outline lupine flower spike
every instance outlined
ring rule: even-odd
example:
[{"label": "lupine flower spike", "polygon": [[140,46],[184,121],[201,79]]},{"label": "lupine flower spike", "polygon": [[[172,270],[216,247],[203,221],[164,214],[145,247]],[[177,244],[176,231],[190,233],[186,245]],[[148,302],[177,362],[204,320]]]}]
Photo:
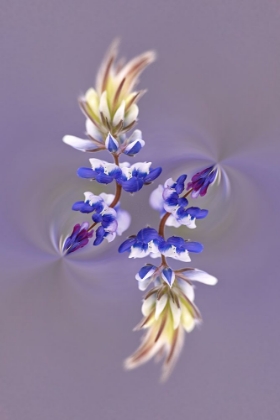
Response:
[{"label": "lupine flower spike", "polygon": [[[126,369],[132,369],[141,365],[154,357],[158,359],[164,358],[161,380],[166,380],[170,374],[177,360],[183,346],[185,332],[191,332],[202,320],[200,313],[194,302],[194,289],[193,282],[197,281],[209,285],[216,285],[217,279],[204,271],[187,267],[175,271],[169,264],[167,258],[187,262],[191,262],[190,253],[200,253],[203,249],[203,245],[174,235],[165,240],[164,229],[165,225],[177,227],[184,225],[192,229],[196,227],[195,220],[204,218],[209,214],[207,210],[196,207],[188,207],[189,203],[187,197],[193,192],[195,185],[189,186],[186,181],[187,175],[183,174],[175,181],[171,178],[166,181],[164,186],[160,185],[150,196],[150,205],[160,212],[161,220],[158,230],[148,227],[139,231],[137,235],[130,237],[119,246],[119,253],[130,252],[129,258],[141,258],[149,256],[153,258],[161,257],[160,264],[147,264],[141,268],[135,277],[138,282],[139,289],[143,291],[151,287],[144,298],[142,306],[142,313],[144,317],[140,323],[136,326],[135,330],[145,329],[146,333],[139,347],[134,354],[124,361]],[[207,168],[207,172],[211,180],[207,187],[214,181],[212,173],[216,170],[212,167],[210,172]],[[209,180],[204,181],[204,186]]]},{"label": "lupine flower spike", "polygon": [[[88,245],[98,246],[105,241],[111,242],[129,228],[131,221],[131,215],[119,205],[123,191],[133,194],[156,180],[162,172],[162,167],[153,167],[152,162],[119,162],[122,154],[126,158],[135,157],[145,145],[140,129],[129,132],[136,124],[139,110],[136,103],[145,91],[134,90],[140,74],[155,58],[154,52],[149,51],[138,56],[127,63],[116,62],[117,50],[117,43],[113,42],[97,74],[95,88],[90,88],[78,101],[85,118],[87,139],[66,135],[63,139],[64,143],[80,151],[92,153],[107,151],[111,157],[109,161],[93,158],[89,158],[89,166],[81,166],[76,173],[79,177],[102,184],[115,184],[115,194],[96,194],[91,191],[84,192],[84,198],[72,204],[72,210],[92,219],[75,224],[72,233],[64,240],[63,251],[65,255],[70,254]],[[157,229],[148,226],[126,239],[119,247],[119,253],[129,252],[129,258],[153,258],[153,263],[147,263],[141,267],[135,277],[141,291],[147,291],[142,304],[143,318],[135,329],[147,330],[137,351],[125,361],[125,368],[131,369],[139,366],[154,357],[163,359],[162,379],[166,380],[172,371],[184,343],[185,332],[191,332],[193,328],[201,322],[201,315],[194,302],[194,282],[199,282],[209,285],[216,285],[217,279],[202,270],[189,267],[178,269],[172,269],[172,261],[176,260],[186,263],[191,261],[190,254],[203,252],[203,244],[175,235],[165,238],[165,226],[176,227],[185,226],[190,229],[194,229],[199,220],[207,216],[208,210],[189,204],[189,199],[205,195],[217,177],[217,168],[211,166],[195,174],[188,183],[186,174],[182,174],[175,180],[169,177],[164,184],[157,187],[150,196],[150,205],[159,212],[161,220]]]}]

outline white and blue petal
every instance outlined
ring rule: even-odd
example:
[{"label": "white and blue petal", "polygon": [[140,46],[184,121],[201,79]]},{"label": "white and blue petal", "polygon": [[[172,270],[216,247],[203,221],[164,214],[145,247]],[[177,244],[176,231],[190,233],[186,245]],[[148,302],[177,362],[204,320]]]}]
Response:
[{"label": "white and blue petal", "polygon": [[196,269],[192,269],[194,270],[188,270],[182,273],[186,279],[190,280],[191,281],[197,281],[203,283],[207,285],[216,285],[218,280],[217,279],[217,278],[213,276],[202,270]]},{"label": "white and blue petal", "polygon": [[143,148],[145,144],[144,140],[134,140],[133,142],[129,143],[127,147],[124,149],[123,153],[129,156],[133,156],[139,152]]},{"label": "white and blue petal", "polygon": [[167,283],[169,287],[173,287],[172,286],[175,280],[175,274],[171,268],[169,267],[165,267],[162,271],[161,276],[162,274],[162,279]]},{"label": "white and blue petal", "polygon": [[119,145],[116,139],[115,139],[109,132],[105,141],[105,145],[108,150],[110,153],[114,153],[117,152]]},{"label": "white and blue petal", "polygon": [[136,275],[135,277],[137,281],[141,282],[146,280],[147,279],[151,278],[157,269],[157,267],[153,265],[149,264],[146,264],[146,265],[142,267]]},{"label": "white and blue petal", "polygon": [[62,140],[65,144],[69,145],[77,150],[85,152],[92,152],[97,151],[104,147],[101,143],[99,147],[99,145],[91,140],[87,139],[82,139],[75,136],[69,135],[65,135]]}]

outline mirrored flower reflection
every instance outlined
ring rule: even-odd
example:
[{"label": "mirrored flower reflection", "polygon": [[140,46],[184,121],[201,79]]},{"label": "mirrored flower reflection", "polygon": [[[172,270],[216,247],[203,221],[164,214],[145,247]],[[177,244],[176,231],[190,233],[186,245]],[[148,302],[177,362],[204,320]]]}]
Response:
[{"label": "mirrored flower reflection", "polygon": [[70,236],[66,238],[66,239],[63,246],[63,251],[67,254],[69,254],[83,247],[88,244],[89,240],[93,235],[93,231],[88,232],[89,223],[88,222],[84,222],[81,224],[76,224],[74,227],[72,232]]},{"label": "mirrored flower reflection", "polygon": [[[166,222],[166,226],[180,227],[178,226],[184,225],[191,229],[196,228],[196,219],[202,219],[206,217],[208,213],[208,210],[197,207],[187,207],[188,201],[186,197],[186,182],[187,175],[181,175],[175,182],[171,177],[165,182],[164,186],[159,185],[157,189],[153,191],[150,197],[150,204],[155,210],[159,211],[162,217],[166,213],[171,213]],[[184,194],[180,196],[181,192]]]},{"label": "mirrored flower reflection", "polygon": [[182,261],[188,262],[191,261],[189,254],[189,252],[200,253],[203,249],[203,245],[197,242],[187,241],[180,237],[173,236],[165,240],[159,234],[155,229],[148,227],[139,231],[137,235],[132,236],[122,243],[119,248],[120,253],[130,251],[129,258],[142,258],[148,256],[155,258],[160,257],[161,255]]},{"label": "mirrored flower reflection", "polygon": [[73,204],[72,209],[84,213],[94,213],[91,218],[95,224],[99,224],[98,228],[96,229],[95,238],[93,245],[100,245],[105,237],[110,242],[116,238],[116,234],[121,235],[130,225],[131,218],[128,212],[120,208],[120,203],[114,208],[109,207],[114,199],[114,195],[102,193],[98,197],[90,192],[85,192],[85,201],[79,201]]},{"label": "mirrored flower reflection", "polygon": [[166,380],[170,374],[178,358],[184,342],[184,331],[191,332],[195,326],[201,322],[201,316],[199,311],[194,303],[194,289],[191,281],[198,281],[210,285],[215,285],[218,279],[201,270],[186,268],[182,270],[174,271],[172,285],[165,281],[160,284],[157,274],[158,267],[147,265],[141,269],[136,277],[139,283],[145,283],[148,276],[153,277],[155,286],[146,296],[143,302],[142,311],[144,317],[140,323],[136,326],[135,330],[144,329],[148,330],[142,339],[139,347],[125,362],[126,369],[133,369],[145,363],[154,357],[158,360],[164,359],[161,380]]},{"label": "mirrored flower reflection", "polygon": [[216,179],[218,173],[218,169],[213,165],[197,173],[192,177],[191,182],[188,183],[188,189],[192,189],[192,197],[196,199],[199,195],[202,196],[206,195],[208,188]]},{"label": "mirrored flower reflection", "polygon": [[120,184],[125,191],[132,193],[139,191],[144,185],[148,185],[154,181],[162,172],[162,168],[160,167],[155,168],[151,168],[151,162],[139,162],[132,165],[131,166],[128,162],[124,162],[120,164],[121,171],[121,175],[118,175],[116,179],[117,183]]},{"label": "mirrored flower reflection", "polygon": [[87,117],[95,124],[97,128],[102,134],[111,132],[114,136],[125,132],[132,128],[137,120],[138,110],[137,102],[145,91],[140,91],[134,90],[140,75],[145,68],[155,60],[155,53],[151,51],[146,52],[134,58],[126,64],[120,61],[116,64],[116,59],[118,51],[118,42],[114,42],[105,57],[101,65],[97,75],[95,89],[90,88],[79,101],[82,110]]}]

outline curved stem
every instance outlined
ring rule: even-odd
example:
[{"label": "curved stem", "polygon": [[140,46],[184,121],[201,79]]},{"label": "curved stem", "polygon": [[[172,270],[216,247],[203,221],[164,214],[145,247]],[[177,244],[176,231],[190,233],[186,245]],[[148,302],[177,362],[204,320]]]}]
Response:
[{"label": "curved stem", "polygon": [[[172,213],[167,212],[162,218],[159,225],[158,232],[160,236],[164,239],[164,231],[167,220],[171,214]],[[162,255],[162,263],[163,265],[167,265],[165,256]],[[193,190],[194,189],[190,189],[190,190],[186,192],[186,194],[182,197],[186,198]]]},{"label": "curved stem", "polygon": [[172,213],[166,213],[162,218],[160,222],[158,231],[159,235],[163,237],[164,239],[164,231],[165,225],[167,220],[171,214]]}]

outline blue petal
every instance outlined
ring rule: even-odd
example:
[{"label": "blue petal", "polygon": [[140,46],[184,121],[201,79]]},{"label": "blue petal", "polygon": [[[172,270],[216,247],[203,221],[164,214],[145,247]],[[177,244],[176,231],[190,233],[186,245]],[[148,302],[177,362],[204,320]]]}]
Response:
[{"label": "blue petal", "polygon": [[136,241],[136,236],[129,238],[126,240],[119,246],[118,251],[120,253],[127,252],[125,251],[130,251],[131,246],[133,246],[134,245]]},{"label": "blue petal", "polygon": [[101,244],[104,238],[105,232],[104,228],[101,225],[96,231],[96,238],[93,243],[93,245],[97,246],[97,245]]},{"label": "blue petal", "polygon": [[200,209],[200,210],[196,217],[197,219],[201,219],[205,218],[208,214],[208,210],[204,209]]},{"label": "blue petal", "polygon": [[115,138],[109,133],[105,142],[106,148],[110,151],[108,152],[115,153],[118,149],[118,144]]},{"label": "blue petal", "polygon": [[162,270],[163,280],[167,282],[170,287],[174,281],[174,274],[172,269],[168,267],[169,268],[165,268]]},{"label": "blue petal", "polygon": [[135,177],[133,177],[128,180],[124,180],[120,178],[116,181],[122,186],[124,190],[131,193],[139,191],[143,186],[144,183],[143,180]]},{"label": "blue petal", "polygon": [[89,168],[82,167],[77,170],[77,174],[79,177],[93,179],[95,178],[96,172]]},{"label": "blue petal", "polygon": [[189,252],[198,253],[202,252],[203,248],[204,248],[202,244],[198,242],[185,242],[185,250],[186,248]]},{"label": "blue petal", "polygon": [[99,174],[95,176],[95,180],[100,183],[108,184],[112,182],[115,179],[112,176],[104,174],[105,173],[100,172]]},{"label": "blue petal", "polygon": [[146,265],[140,269],[138,273],[140,278],[142,279],[151,271],[152,271],[157,268],[156,266],[149,264]]},{"label": "blue petal", "polygon": [[85,202],[83,201],[77,201],[79,202],[75,202],[72,207],[72,210],[79,211],[80,211],[83,206],[84,206]]},{"label": "blue petal", "polygon": [[150,183],[156,179],[161,173],[162,172],[162,168],[161,167],[157,167],[157,168],[151,170],[149,174],[145,177],[145,184]]},{"label": "blue petal", "polygon": [[129,156],[133,156],[139,152],[142,148],[142,146],[140,142],[138,141],[130,148],[128,145],[127,147],[124,151],[124,155],[125,154]]},{"label": "blue petal", "polygon": [[99,213],[94,213],[92,216],[92,220],[96,223],[100,223],[102,220],[102,215]]},{"label": "blue petal", "polygon": [[139,231],[137,235],[137,240],[138,240],[145,243],[151,242],[150,241],[155,239],[159,239],[160,237],[156,229],[148,227]]},{"label": "blue petal", "polygon": [[188,175],[184,174],[180,176],[179,176],[177,180],[176,186],[175,188],[177,193],[180,194],[183,192],[184,188],[184,183],[187,177],[187,176]]}]

